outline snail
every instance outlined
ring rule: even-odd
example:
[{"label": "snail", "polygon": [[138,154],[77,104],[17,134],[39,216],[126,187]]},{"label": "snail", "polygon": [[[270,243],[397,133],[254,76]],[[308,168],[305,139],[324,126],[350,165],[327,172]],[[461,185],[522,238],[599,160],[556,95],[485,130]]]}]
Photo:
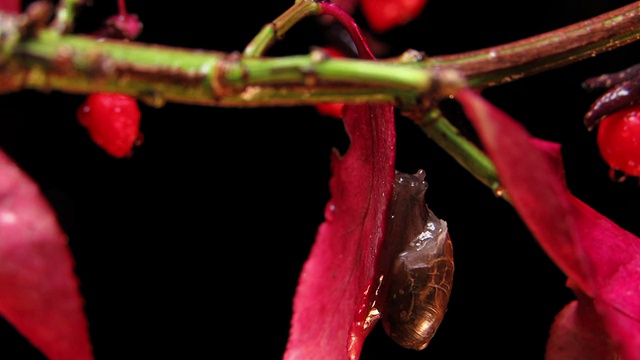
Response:
[{"label": "snail", "polygon": [[420,170],[414,175],[396,172],[393,195],[389,208],[386,236],[381,249],[381,282],[379,288],[379,306],[381,322],[387,334],[398,344],[409,349],[422,350],[427,346],[443,319],[451,292],[454,268],[452,243],[449,236],[446,222],[437,218],[425,203],[424,197],[427,186],[424,170]]}]

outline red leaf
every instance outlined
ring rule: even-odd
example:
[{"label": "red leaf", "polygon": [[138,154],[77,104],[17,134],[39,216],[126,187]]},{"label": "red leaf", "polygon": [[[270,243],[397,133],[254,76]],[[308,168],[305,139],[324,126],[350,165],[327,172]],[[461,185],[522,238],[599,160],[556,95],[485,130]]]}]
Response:
[{"label": "red leaf", "polygon": [[418,16],[427,2],[427,0],[361,0],[362,10],[373,30],[379,32],[383,32],[397,26],[404,25]]},{"label": "red leaf", "polygon": [[496,165],[502,184],[507,190],[513,204],[536,237],[557,265],[570,277],[579,283],[585,289],[586,277],[575,254],[581,249],[576,249],[572,241],[574,228],[570,226],[567,214],[571,205],[563,177],[563,170],[558,160],[547,155],[558,150],[559,145],[535,139],[518,123],[470,90],[464,89],[457,94],[457,98],[462,104],[467,115],[475,127],[490,157]]},{"label": "red leaf", "polygon": [[83,310],[83,301],[78,289],[78,283],[73,271],[74,262],[68,248],[66,237],[59,226],[54,212],[40,193],[36,184],[13,163],[4,153],[0,150],[0,313],[37,348],[50,359],[73,360],[93,359],[87,324]]},{"label": "red leaf", "polygon": [[608,332],[615,342],[621,347],[620,354],[626,359],[640,359],[640,287],[640,239],[616,225],[608,219],[574,197],[570,197],[574,206],[572,215],[576,221],[578,232],[577,238],[581,240],[585,255],[584,263],[595,286],[593,290],[596,309],[601,316]]},{"label": "red leaf", "polygon": [[621,356],[628,359],[640,359],[640,248],[640,240],[571,195],[565,184],[559,145],[534,138],[522,126],[469,89],[463,89],[456,95],[476,129],[489,155],[495,164],[500,178],[514,206],[546,252],[580,290],[594,300],[594,307]]},{"label": "red leaf", "polygon": [[332,160],[331,199],[325,209],[325,221],[319,228],[314,246],[300,276],[298,288],[294,300],[294,314],[285,359],[358,359],[364,339],[374,325],[365,321],[372,306],[373,290],[369,288],[374,282],[377,257],[384,231],[388,202],[391,197],[394,178],[395,136],[392,107],[388,105],[366,105],[345,105],[345,127],[351,139],[350,148],[344,156],[334,153]]},{"label": "red leaf", "polygon": [[0,10],[5,12],[14,13],[20,13],[21,9],[21,1],[19,0],[0,0]]},{"label": "red leaf", "polygon": [[593,300],[577,289],[578,300],[570,303],[558,314],[551,329],[546,351],[546,360],[580,359],[585,360],[598,360],[615,359],[614,347],[604,329],[604,325],[595,310]]}]

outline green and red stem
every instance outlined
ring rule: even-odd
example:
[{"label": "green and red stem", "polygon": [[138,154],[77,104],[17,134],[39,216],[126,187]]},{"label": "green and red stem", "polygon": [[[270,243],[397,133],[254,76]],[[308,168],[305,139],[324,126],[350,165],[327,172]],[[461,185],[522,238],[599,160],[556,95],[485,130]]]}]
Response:
[{"label": "green and red stem", "polygon": [[53,27],[41,29],[24,37],[18,28],[11,30],[11,24],[22,24],[8,15],[1,19],[6,33],[17,35],[6,37],[1,46],[4,56],[0,69],[0,93],[32,89],[47,91],[56,90],[71,93],[114,92],[131,95],[156,106],[167,101],[203,105],[243,107],[310,105],[331,102],[360,103],[367,102],[389,103],[404,111],[422,126],[423,130],[475,175],[495,190],[499,189],[490,164],[472,144],[464,145],[464,138],[456,138],[457,131],[441,116],[424,115],[435,102],[429,100],[447,97],[466,84],[477,89],[493,86],[562,66],[623,46],[640,38],[640,1],[582,22],[529,38],[499,46],[457,54],[436,56],[408,63],[401,58],[375,60],[328,58],[317,53],[273,58],[261,57],[267,49],[295,24],[307,16],[326,14],[333,15],[345,25],[364,48],[366,44],[354,23],[330,3],[300,0],[274,21],[266,25],[240,55],[186,49],[123,41],[96,41],[94,37],[63,34],[79,1],[60,1]]}]

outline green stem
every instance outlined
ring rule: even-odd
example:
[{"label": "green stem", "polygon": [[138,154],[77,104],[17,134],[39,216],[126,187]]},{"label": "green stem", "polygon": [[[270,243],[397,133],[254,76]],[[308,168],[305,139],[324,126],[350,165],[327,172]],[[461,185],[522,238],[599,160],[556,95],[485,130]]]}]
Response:
[{"label": "green stem", "polygon": [[461,86],[461,79],[448,72],[401,63],[328,58],[320,51],[305,55],[274,58],[245,58],[212,51],[208,52],[102,39],[86,36],[60,35],[50,30],[41,30],[37,38],[23,40],[14,50],[13,56],[0,69],[0,89],[6,92],[28,88],[46,91],[59,90],[71,93],[89,93],[99,91],[118,92],[146,99],[150,97],[167,101],[220,106],[245,106],[301,105],[327,101],[380,102],[414,102],[422,92],[442,96]]},{"label": "green stem", "polygon": [[[323,59],[320,53],[278,58],[245,58],[221,53],[168,47],[131,42],[109,41],[100,42],[89,36],[60,35],[48,29],[40,30],[37,35],[21,40],[16,46],[0,43],[3,49],[11,48],[4,63],[0,64],[0,90],[15,91],[28,88],[46,91],[57,90],[74,93],[89,93],[99,91],[120,92],[143,98],[153,94],[153,98],[163,98],[168,101],[219,106],[256,106],[299,105],[323,102],[387,102],[404,109],[421,105],[422,99],[451,94],[460,84],[459,80],[442,80],[447,69],[456,69],[466,76],[473,87],[488,86],[577,61],[581,58],[619,47],[640,37],[640,1],[597,17],[556,31],[502,46],[454,55],[433,57],[416,64],[403,63],[395,59],[380,61],[353,59]],[[297,5],[315,7],[315,3],[300,1]],[[254,54],[262,51],[249,50]]]},{"label": "green stem", "polygon": [[498,176],[497,171],[492,161],[474,144],[468,140],[443,116],[439,110],[435,109],[427,113],[418,123],[427,136],[435,142],[458,162],[461,166],[467,170],[480,181],[491,189],[493,193],[504,198],[508,201],[508,198],[501,185]]},{"label": "green stem", "polygon": [[262,29],[250,42],[245,48],[243,54],[246,57],[259,57],[265,54],[268,49],[277,41],[294,25],[307,16],[316,15],[320,13],[320,7],[314,0],[298,0],[294,5],[272,22],[265,25]]}]

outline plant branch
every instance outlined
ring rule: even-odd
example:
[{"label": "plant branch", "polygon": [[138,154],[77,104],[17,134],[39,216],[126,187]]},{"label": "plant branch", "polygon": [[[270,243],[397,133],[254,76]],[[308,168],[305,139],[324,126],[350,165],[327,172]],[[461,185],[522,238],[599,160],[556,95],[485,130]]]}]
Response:
[{"label": "plant branch", "polygon": [[391,103],[399,101],[414,102],[420,93],[443,95],[462,85],[461,79],[446,71],[392,62],[368,61],[353,59],[331,59],[318,50],[310,54],[277,58],[245,58],[238,54],[228,54],[213,51],[209,52],[97,38],[89,36],[61,35],[54,31],[42,29],[35,38],[24,39],[15,47],[12,55],[0,68],[0,90],[7,92],[23,89],[56,90],[72,93],[89,93],[98,91],[119,92],[146,100],[149,96],[175,102],[223,106],[255,106],[298,105],[327,101],[379,101]]},{"label": "plant branch", "polygon": [[79,0],[60,1],[53,24],[50,28],[28,26],[33,21],[23,15],[0,14],[0,28],[5,36],[0,39],[0,93],[32,89],[43,91],[57,90],[70,93],[117,92],[134,96],[154,106],[160,106],[166,101],[203,105],[243,107],[315,104],[325,102],[382,102],[392,104],[403,110],[419,124],[425,133],[496,194],[500,195],[501,189],[494,166],[481,150],[462,136],[435,107],[438,99],[451,95],[462,86],[481,88],[500,84],[569,64],[625,45],[640,38],[640,1],[590,19],[540,35],[503,45],[458,54],[438,56],[422,59],[411,51],[397,58],[378,60],[331,58],[321,51],[313,51],[309,54],[274,58],[261,57],[268,48],[296,23],[307,16],[320,14],[341,15],[327,4],[309,0],[298,0],[288,11],[266,26],[246,47],[243,54],[195,50],[132,42],[99,39],[91,36],[66,35]]},{"label": "plant branch", "polygon": [[460,165],[468,171],[480,181],[491,189],[496,196],[500,196],[509,201],[508,196],[501,185],[496,169],[492,161],[478,147],[463,136],[442,114],[437,108],[428,112],[422,119],[418,119],[418,124],[428,137],[430,138],[457,161]]},{"label": "plant branch", "polygon": [[[640,9],[640,1],[627,6],[582,22],[547,33],[504,45],[454,55],[434,57],[423,61],[430,66],[440,66],[454,68],[467,77],[470,86],[479,88],[501,84],[575,62],[624,45],[634,41],[639,37]],[[492,162],[481,150],[462,136],[455,127],[444,118],[438,109],[434,109],[425,116],[410,116],[417,122],[424,132],[460,164],[496,194],[509,201],[508,195],[503,190]]]},{"label": "plant branch", "polygon": [[470,86],[479,88],[501,84],[573,63],[628,44],[640,38],[640,0],[631,4],[584,21],[549,32],[507,44],[463,53],[433,57],[425,60],[424,65],[431,67],[450,67],[459,71],[468,78]]},{"label": "plant branch", "polygon": [[[44,91],[57,90],[72,93],[86,93],[104,91],[124,93],[144,99],[163,99],[167,101],[218,106],[255,106],[300,105],[327,102],[388,102],[403,109],[423,105],[423,99],[449,95],[461,85],[460,79],[443,70],[454,69],[462,73],[473,87],[490,86],[571,63],[587,57],[622,46],[640,37],[640,1],[583,22],[545,34],[501,46],[453,55],[431,57],[421,62],[408,64],[397,59],[377,61],[357,59],[330,59],[316,51],[308,55],[276,58],[245,58],[241,55],[161,46],[136,42],[100,41],[91,36],[61,35],[49,29],[42,29],[32,36],[22,39],[16,44],[0,44],[8,56],[0,66],[0,91],[17,91],[28,88]],[[302,0],[299,6],[308,6],[317,4]],[[261,44],[248,53],[260,53]]]}]

